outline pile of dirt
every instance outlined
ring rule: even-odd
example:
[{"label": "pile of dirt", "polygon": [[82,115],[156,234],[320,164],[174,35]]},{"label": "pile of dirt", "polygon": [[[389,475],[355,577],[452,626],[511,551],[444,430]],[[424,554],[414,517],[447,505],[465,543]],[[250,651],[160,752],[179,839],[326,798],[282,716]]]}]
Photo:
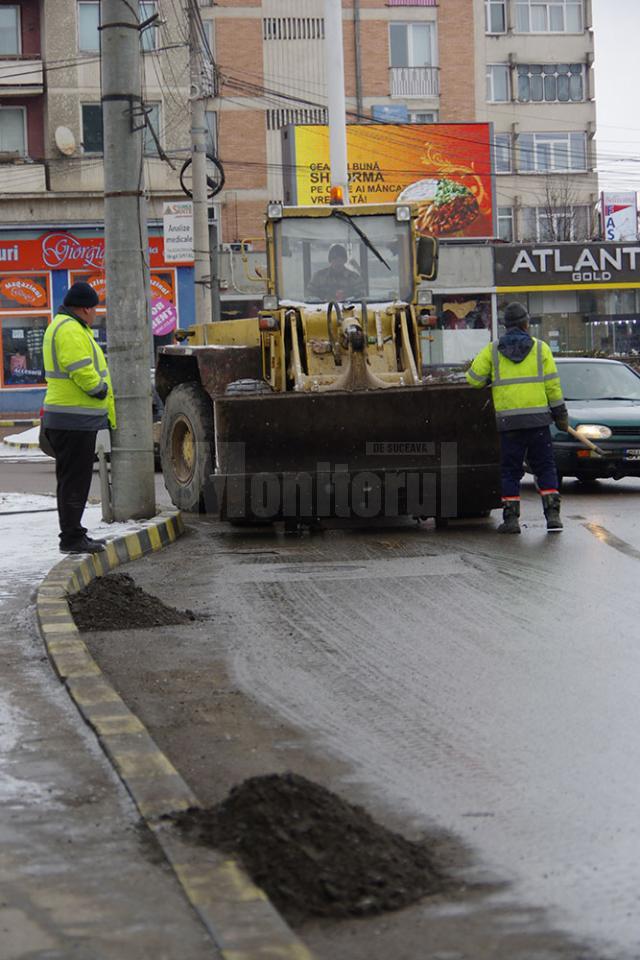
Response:
[{"label": "pile of dirt", "polygon": [[164,604],[159,598],[149,595],[136,585],[130,575],[117,573],[95,579],[77,593],[67,596],[72,615],[79,630],[84,631],[110,630],[184,624],[199,619],[190,609],[182,611]]},{"label": "pile of dirt", "polygon": [[445,884],[431,863],[425,845],[412,842],[376,823],[363,808],[350,804],[324,788],[297,774],[252,777],[233,789],[225,801],[210,810],[193,809],[175,816],[174,820],[187,834],[206,844],[237,855],[256,884],[264,890],[278,910],[293,924],[312,916],[339,917],[371,915],[403,907],[430,893],[440,892]]}]

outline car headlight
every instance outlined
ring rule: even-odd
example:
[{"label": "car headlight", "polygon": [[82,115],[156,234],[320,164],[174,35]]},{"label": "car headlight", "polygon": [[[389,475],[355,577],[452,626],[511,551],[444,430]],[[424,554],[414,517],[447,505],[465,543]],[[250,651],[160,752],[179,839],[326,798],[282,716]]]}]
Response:
[{"label": "car headlight", "polygon": [[608,426],[595,424],[581,424],[576,427],[576,432],[583,438],[591,440],[604,440],[609,439],[612,435],[612,431]]}]

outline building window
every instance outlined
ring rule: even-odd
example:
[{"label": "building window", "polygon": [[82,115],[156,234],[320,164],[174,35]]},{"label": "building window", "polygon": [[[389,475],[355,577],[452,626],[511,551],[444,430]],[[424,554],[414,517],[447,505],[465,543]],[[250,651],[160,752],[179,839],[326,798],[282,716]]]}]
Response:
[{"label": "building window", "polygon": [[414,123],[438,123],[438,111],[412,111],[408,113],[409,122]]},{"label": "building window", "polygon": [[26,111],[24,107],[6,107],[0,106],[0,154],[9,154],[22,156],[26,155]]},{"label": "building window", "polygon": [[[141,43],[143,52],[147,52],[156,50],[158,45],[158,28],[154,25],[150,25],[145,28],[141,35]],[[156,0],[140,0],[139,5],[139,19],[141,23],[149,19],[157,13],[157,4]]]},{"label": "building window", "polygon": [[205,111],[205,121],[207,129],[206,140],[206,153],[210,156],[217,157],[217,145],[218,141],[217,122],[217,111]]},{"label": "building window", "polygon": [[497,133],[494,137],[494,154],[495,172],[505,174],[511,173],[513,168],[512,159],[512,138],[510,133]]},{"label": "building window", "polygon": [[499,206],[497,211],[498,213],[498,229],[497,234],[499,239],[506,242],[512,242],[514,238],[514,211],[513,207],[507,206]]},{"label": "building window", "polygon": [[584,33],[583,0],[516,0],[516,33]]},{"label": "building window", "polygon": [[269,17],[263,19],[263,39],[267,41],[272,40],[323,40],[325,36],[325,26],[323,17]]},{"label": "building window", "polygon": [[100,6],[99,2],[78,2],[78,50],[82,52],[95,53],[100,51],[100,34],[99,30],[100,12]]},{"label": "building window", "polygon": [[568,205],[559,207],[542,206],[536,207],[525,207],[522,211],[522,241],[546,242],[557,241],[579,241],[588,239],[590,235],[590,207],[581,205]]},{"label": "building window", "polygon": [[510,100],[510,68],[508,64],[487,64],[486,83],[486,97],[489,102],[506,102]]},{"label": "building window", "polygon": [[500,34],[506,32],[506,0],[485,0],[485,31],[489,34]]},{"label": "building window", "polygon": [[520,102],[582,102],[585,98],[584,65],[579,63],[573,64],[518,64],[517,69],[517,97]]},{"label": "building window", "polygon": [[82,145],[85,153],[103,153],[103,137],[102,108],[101,104],[82,104]]},{"label": "building window", "polygon": [[518,136],[519,156],[519,173],[539,173],[576,171],[583,172],[587,170],[586,133],[523,133]]},{"label": "building window", "polygon": [[160,128],[161,118],[160,111],[161,103],[145,103],[145,110],[146,124],[144,129],[143,150],[145,156],[159,157]]},{"label": "building window", "polygon": [[8,56],[19,55],[21,51],[20,10],[19,5],[4,5],[0,7],[0,56]]},{"label": "building window", "polygon": [[391,67],[420,67],[433,66],[435,62],[434,49],[434,24],[417,22],[408,24],[390,23],[390,51]]}]

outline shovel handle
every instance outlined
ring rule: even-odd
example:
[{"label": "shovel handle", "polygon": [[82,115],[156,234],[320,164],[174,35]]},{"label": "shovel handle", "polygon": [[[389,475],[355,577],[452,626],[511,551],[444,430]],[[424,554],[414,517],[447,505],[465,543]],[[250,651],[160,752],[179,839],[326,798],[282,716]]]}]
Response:
[{"label": "shovel handle", "polygon": [[587,448],[595,452],[600,456],[604,456],[604,451],[599,447],[588,439],[580,435],[573,427],[569,426],[567,432]]}]

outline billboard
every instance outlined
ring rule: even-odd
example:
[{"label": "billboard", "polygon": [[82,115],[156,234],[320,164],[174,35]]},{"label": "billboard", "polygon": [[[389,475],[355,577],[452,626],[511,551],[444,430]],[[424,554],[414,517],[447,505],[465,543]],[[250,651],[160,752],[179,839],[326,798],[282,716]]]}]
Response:
[{"label": "billboard", "polygon": [[601,197],[601,214],[603,239],[607,241],[621,241],[636,240],[638,236],[637,221],[637,194],[633,192],[602,192]]},{"label": "billboard", "polygon": [[[417,225],[421,233],[443,237],[493,237],[494,199],[490,124],[383,124],[348,125],[347,130],[347,147],[350,184],[349,202],[355,204],[407,201],[420,203],[420,210]],[[285,152],[285,202],[295,205],[328,205],[330,197],[329,135],[327,125],[290,126],[283,132]]]}]

